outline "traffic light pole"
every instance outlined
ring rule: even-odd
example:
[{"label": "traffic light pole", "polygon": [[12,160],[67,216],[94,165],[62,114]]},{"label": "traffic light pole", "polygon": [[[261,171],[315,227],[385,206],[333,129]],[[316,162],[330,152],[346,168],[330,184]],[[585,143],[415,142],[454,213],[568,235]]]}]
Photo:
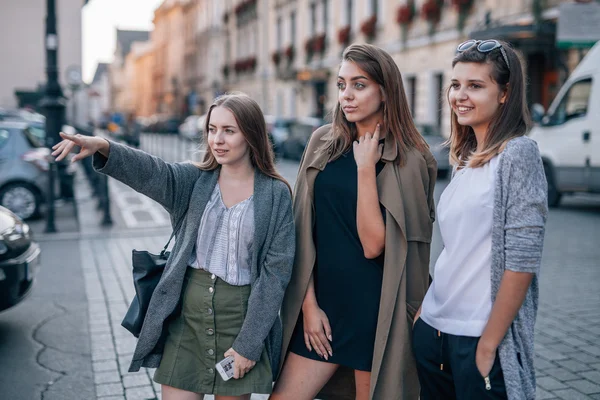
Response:
[{"label": "traffic light pole", "polygon": [[[59,132],[61,131],[65,116],[65,99],[60,85],[58,81],[58,39],[56,23],[56,0],[46,0],[47,9],[45,42],[46,54],[46,67],[47,81],[45,89],[45,95],[42,100],[41,105],[44,110],[46,118],[45,127],[46,136],[45,141],[46,146],[51,149],[60,139]],[[53,157],[49,156],[48,183],[47,211],[46,232],[51,233],[56,232],[54,203],[55,197],[55,163]]]}]

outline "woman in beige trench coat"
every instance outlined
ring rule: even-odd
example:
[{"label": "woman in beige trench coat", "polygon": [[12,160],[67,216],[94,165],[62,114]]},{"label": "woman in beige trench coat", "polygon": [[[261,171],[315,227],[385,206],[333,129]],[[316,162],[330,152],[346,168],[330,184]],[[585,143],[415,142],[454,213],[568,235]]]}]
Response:
[{"label": "woman in beige trench coat", "polygon": [[[400,72],[390,56],[382,50],[370,45],[351,45],[344,53],[338,79],[339,94],[332,125],[323,126],[313,134],[303,156],[295,188],[294,213],[297,234],[296,257],[291,281],[286,292],[282,308],[283,334],[282,369],[271,399],[307,400],[317,396],[322,399],[371,399],[375,400],[418,399],[419,385],[411,347],[412,321],[429,285],[429,262],[434,210],[433,194],[437,169],[436,162],[414,126],[407,104]],[[319,210],[315,208],[315,182],[318,175],[354,148],[355,168],[360,169],[362,152],[369,145],[368,152],[375,153],[376,163],[381,166],[368,182],[359,173],[356,223],[366,259],[381,257],[381,278],[378,312],[374,319],[374,340],[368,371],[361,371],[333,361],[336,355],[336,329],[324,315],[320,337],[329,339],[320,341],[313,331],[309,332],[301,313],[309,296],[315,297],[315,283],[317,248],[314,237],[315,217]],[[381,247],[378,254],[367,254],[369,243],[361,234],[361,194],[365,197],[365,182],[372,184],[376,212],[371,214],[374,225],[381,206]],[[361,121],[354,122],[355,104],[360,104],[361,92],[374,83],[381,94],[381,105],[375,110],[379,119],[370,127],[373,134],[361,132]],[[304,342],[309,351],[316,352],[321,358],[299,356],[293,348],[294,332],[300,323],[304,323]],[[350,330],[361,322],[361,316],[352,310],[341,320],[350,322]],[[350,293],[355,296],[365,298],[369,293]],[[316,300],[324,310],[317,292]]]}]

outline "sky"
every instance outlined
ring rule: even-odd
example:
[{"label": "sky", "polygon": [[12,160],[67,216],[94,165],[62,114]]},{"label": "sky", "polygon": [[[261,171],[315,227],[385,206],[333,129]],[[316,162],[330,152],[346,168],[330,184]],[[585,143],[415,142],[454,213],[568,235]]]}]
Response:
[{"label": "sky", "polygon": [[84,81],[89,83],[92,79],[98,62],[112,62],[116,41],[116,29],[137,30],[151,30],[154,11],[164,0],[90,0],[82,10],[83,50],[82,71]]}]

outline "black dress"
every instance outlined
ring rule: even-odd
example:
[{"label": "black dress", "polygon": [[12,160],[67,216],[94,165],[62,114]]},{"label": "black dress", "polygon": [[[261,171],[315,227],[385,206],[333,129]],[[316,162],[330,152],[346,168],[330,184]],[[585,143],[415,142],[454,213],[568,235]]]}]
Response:
[{"label": "black dress", "polygon": [[[317,175],[314,188],[315,224],[313,231],[316,248],[316,263],[313,273],[317,303],[328,317],[331,327],[333,340],[331,344],[333,354],[327,362],[342,365],[356,370],[371,371],[383,273],[383,254],[376,259],[366,259],[357,231],[357,168],[352,150],[327,165],[323,171]],[[301,312],[290,345],[290,351],[306,358],[322,361],[327,361],[318,356],[314,350],[309,352],[305,345],[304,338],[303,317]],[[382,170],[384,163],[380,161],[376,167],[377,174]],[[385,219],[385,209],[379,204]]]}]

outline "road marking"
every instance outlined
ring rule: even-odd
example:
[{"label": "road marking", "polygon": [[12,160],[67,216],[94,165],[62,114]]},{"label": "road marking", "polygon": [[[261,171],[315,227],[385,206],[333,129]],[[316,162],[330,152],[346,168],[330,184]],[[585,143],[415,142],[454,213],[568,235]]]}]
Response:
[{"label": "road marking", "polygon": [[[152,228],[170,226],[170,217],[166,210],[156,202],[132,189],[126,185],[113,179],[109,179],[109,186],[112,199],[128,228]],[[147,218],[142,217],[147,215]]]}]

